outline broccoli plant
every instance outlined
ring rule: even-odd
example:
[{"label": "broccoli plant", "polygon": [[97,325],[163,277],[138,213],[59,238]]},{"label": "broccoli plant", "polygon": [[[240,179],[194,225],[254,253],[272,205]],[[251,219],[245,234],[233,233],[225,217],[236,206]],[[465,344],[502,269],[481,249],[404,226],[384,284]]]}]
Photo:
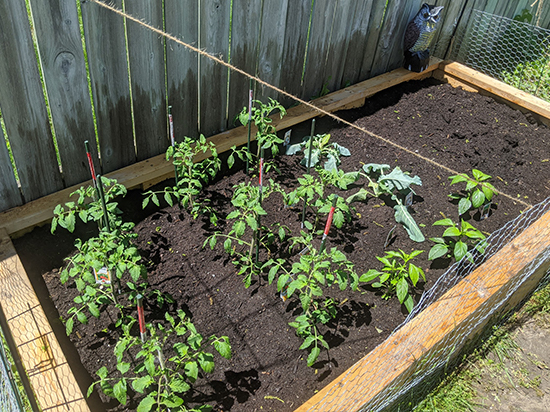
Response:
[{"label": "broccoli plant", "polygon": [[[329,143],[331,135],[330,134],[314,135],[313,138],[306,136],[301,143],[294,144],[287,147],[286,154],[289,155],[293,155],[301,151],[304,151],[304,157],[300,163],[308,168],[317,166],[324,158],[325,160],[323,167],[328,171],[335,171],[341,163],[340,156],[350,156],[351,154],[349,150],[335,142]],[[311,149],[311,159],[309,159],[309,153]]]},{"label": "broccoli plant", "polygon": [[390,196],[392,200],[396,203],[394,207],[396,221],[403,225],[412,240],[416,242],[422,242],[426,239],[409,211],[406,202],[407,197],[415,193],[410,185],[422,185],[421,179],[417,176],[412,177],[397,166],[389,173],[384,173],[391,169],[389,165],[383,164],[374,164],[370,163],[363,166],[363,173],[359,174],[368,180],[367,188],[363,187],[356,193],[347,198],[348,203],[366,200],[369,196],[374,197],[379,197],[383,195]]}]

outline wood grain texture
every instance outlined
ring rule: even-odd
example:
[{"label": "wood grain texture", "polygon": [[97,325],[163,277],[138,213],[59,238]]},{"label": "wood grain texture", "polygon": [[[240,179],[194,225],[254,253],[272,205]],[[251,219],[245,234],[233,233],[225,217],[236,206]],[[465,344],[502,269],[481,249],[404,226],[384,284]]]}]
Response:
[{"label": "wood grain texture", "polygon": [[[233,0],[233,13],[231,37],[231,64],[244,71],[256,76],[259,50],[260,34],[260,27],[262,20],[262,1],[256,1],[252,2],[248,0]],[[228,128],[232,128],[236,125],[240,125],[240,122],[235,123],[235,117],[240,113],[243,108],[248,106],[250,82],[249,78],[232,71],[229,74]]]},{"label": "wood grain texture", "polygon": [[[298,96],[300,95],[302,87],[302,75],[306,49],[309,21],[312,10],[312,0],[289,0],[288,5],[288,10],[286,16],[286,25],[282,42],[283,44],[283,52],[282,59],[283,65],[280,78],[280,84],[285,91]],[[287,97],[280,97],[278,101],[286,107],[296,103],[294,100]]]},{"label": "wood grain texture", "polygon": [[[227,103],[228,69],[201,55],[199,75],[200,82],[199,89],[199,124],[200,132],[206,136],[210,136],[227,129]],[[224,61],[228,61],[229,46],[230,2],[223,0],[200,0],[199,31],[199,47],[205,50],[210,54],[220,57]]]},{"label": "wood grain texture", "polygon": [[35,54],[30,29],[25,2],[5,0],[0,0],[0,81],[0,107],[13,154],[16,159],[16,163],[25,201],[30,201],[61,189],[63,185],[57,161]]},{"label": "wood grain texture", "polygon": [[30,0],[32,12],[44,78],[60,156],[64,181],[67,187],[88,179],[89,173],[85,153],[84,141],[88,140],[92,147],[96,146],[91,102],[88,86],[86,68],[79,26],[79,22],[76,3],[70,0]]},{"label": "wood grain texture", "polygon": [[[313,102],[316,106],[330,112],[334,112],[344,107],[356,106],[367,98],[380,91],[405,81],[421,78],[438,68],[440,61],[433,58],[433,63],[426,72],[419,74],[400,69],[349,87],[318,99]],[[56,205],[68,201],[70,194],[81,186],[76,185],[13,209],[0,213],[0,228],[5,228],[9,235],[13,237],[23,234],[32,227],[49,222],[53,216],[53,210]],[[174,170],[172,164],[166,161],[164,155],[159,155],[107,174],[109,178],[115,179],[129,188],[135,188],[152,181],[156,183],[173,177]],[[272,116],[273,124],[279,131],[318,116],[318,111],[309,107],[300,105],[291,108],[282,120],[278,114]],[[245,144],[247,140],[247,127],[238,127],[213,136],[207,139],[216,145],[218,154],[228,150],[233,146]],[[195,160],[200,161],[206,157],[209,153],[198,156]],[[81,185],[89,185],[89,180]],[[252,137],[256,136],[253,128]]]},{"label": "wood grain texture", "polygon": [[85,398],[76,380],[36,295],[28,277],[8,235],[5,230],[0,229],[0,301],[14,340],[18,348],[19,355],[26,370],[38,402],[42,410],[56,412],[69,411],[90,412]]},{"label": "wood grain texture", "polygon": [[[185,136],[198,138],[198,66],[199,58],[197,53],[191,51],[184,46],[172,41],[167,41],[166,48],[166,67],[168,102],[172,107],[172,111],[174,122],[174,132],[176,141],[182,141]],[[199,15],[198,4],[197,0],[165,0],[165,21],[166,31],[181,40],[196,47],[198,43],[198,19]]]},{"label": "wood grain texture", "polygon": [[[132,21],[128,21],[127,25],[128,39],[128,53],[133,103],[133,114],[135,125],[135,139],[137,160],[143,160],[166,151],[170,141],[168,134],[164,61],[164,38]],[[131,15],[138,18],[159,29],[163,30],[163,11],[162,2],[143,0],[133,0],[125,3],[127,12]]]},{"label": "wood grain texture", "polygon": [[[120,168],[135,162],[135,153],[130,95],[124,22],[122,17],[91,2],[85,2],[81,6],[84,28],[96,118],[100,150],[101,170],[103,174]],[[115,0],[112,4],[122,10],[122,0]]]},{"label": "wood grain texture", "polygon": [[[471,337],[480,332],[489,320],[483,313],[491,313],[494,307],[498,307],[501,314],[518,303],[535,287],[550,266],[550,212],[547,212],[481,266],[409,322],[392,334],[389,338],[300,407],[295,412],[316,411],[341,411],[352,412],[362,410],[377,409],[386,390],[393,391],[403,387],[413,374],[423,368],[423,362],[433,356],[457,354],[465,341],[460,338],[465,334]],[[518,288],[518,281],[523,275],[526,279],[524,285]],[[396,351],[398,347],[407,350]]]},{"label": "wood grain texture", "polygon": [[371,73],[372,72],[377,48],[382,28],[384,24],[385,12],[385,3],[381,1],[374,1],[371,9],[370,10],[370,15],[369,28],[365,42],[365,48],[363,52],[363,57],[359,77],[360,81],[373,77]]},{"label": "wood grain texture", "polygon": [[[282,71],[286,69],[286,65],[283,59],[284,42],[280,39],[284,39],[286,27],[287,15],[289,8],[289,0],[263,0],[262,16],[259,51],[257,69],[257,74],[259,78],[275,86],[281,86],[280,80]],[[267,103],[269,97],[279,101],[279,94],[271,89],[264,86],[260,86],[255,95],[257,99]]]},{"label": "wood grain texture", "polygon": [[6,144],[5,137],[2,129],[0,127],[0,212],[23,204],[21,196],[15,177],[12,167],[11,162]]}]

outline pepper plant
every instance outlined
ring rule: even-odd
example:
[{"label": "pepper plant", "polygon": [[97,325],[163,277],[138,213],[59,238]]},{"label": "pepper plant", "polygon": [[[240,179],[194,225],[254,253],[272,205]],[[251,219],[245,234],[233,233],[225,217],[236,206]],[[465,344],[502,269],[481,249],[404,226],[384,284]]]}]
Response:
[{"label": "pepper plant", "polygon": [[398,297],[399,302],[405,306],[409,313],[412,311],[414,304],[412,296],[410,292],[410,287],[415,288],[420,278],[426,281],[425,275],[422,269],[410,261],[423,252],[422,250],[415,250],[408,254],[401,250],[396,251],[386,251],[385,256],[376,258],[385,266],[380,270],[372,269],[360,277],[360,282],[369,282],[378,277],[379,281],[371,284],[373,288],[385,288],[383,295],[383,299],[389,299],[394,296]]},{"label": "pepper plant", "polygon": [[363,173],[360,172],[360,176],[364,177],[368,180],[367,187],[363,187],[356,193],[347,198],[347,202],[350,203],[357,201],[365,201],[369,196],[374,197],[388,196],[396,203],[393,207],[395,212],[394,216],[396,221],[404,226],[411,240],[418,242],[422,242],[426,239],[408,209],[405,199],[414,193],[412,185],[422,185],[421,179],[417,176],[412,177],[397,166],[390,173],[386,174],[391,168],[388,164],[376,164],[370,163],[363,166]]},{"label": "pepper plant", "polygon": [[466,183],[465,189],[460,192],[447,195],[454,200],[458,200],[458,213],[460,217],[473,209],[477,209],[486,204],[490,203],[497,192],[494,186],[487,182],[492,177],[476,169],[472,169],[472,174],[473,178],[468,176],[467,174],[461,174],[450,176],[451,181],[451,185],[459,183]]},{"label": "pepper plant", "polygon": [[[176,408],[180,411],[195,412],[212,410],[207,404],[196,408],[189,408],[185,405],[184,396],[199,377],[200,369],[205,373],[211,373],[215,366],[213,354],[205,350],[205,345],[208,341],[220,355],[227,359],[231,359],[231,347],[227,336],[217,337],[213,335],[206,340],[198,331],[182,310],[177,310],[177,320],[168,313],[165,314],[166,323],[148,324],[147,328],[149,335],[145,341],[131,333],[135,320],[122,326],[123,335],[114,347],[117,363],[116,367],[121,377],[109,377],[107,367],[101,367],[97,372],[99,379],[88,388],[89,397],[97,384],[106,395],[116,398],[120,404],[127,405],[129,386],[135,391],[144,395],[137,408],[137,412],[160,411]],[[178,335],[178,341],[169,348],[167,343],[173,335]],[[166,360],[163,353],[168,353],[168,348],[174,355]]]},{"label": "pepper plant", "polygon": [[429,239],[436,243],[430,250],[428,260],[434,260],[442,257],[451,256],[458,262],[465,256],[471,261],[473,260],[472,255],[472,249],[480,253],[484,253],[486,245],[484,241],[485,235],[468,222],[461,220],[460,225],[456,224],[450,218],[444,218],[433,223],[434,226],[447,226],[442,236]]},{"label": "pepper plant", "polygon": [[[151,202],[158,206],[160,205],[158,195],[162,194],[166,202],[171,206],[176,202],[181,202],[182,207],[186,209],[195,220],[201,214],[208,216],[212,224],[217,224],[217,217],[213,209],[208,204],[208,199],[200,199],[202,188],[215,177],[221,168],[221,161],[218,156],[215,144],[208,142],[202,133],[197,141],[186,136],[183,141],[168,147],[166,154],[166,160],[172,159],[177,174],[176,185],[172,187],[166,187],[162,192],[150,191],[146,192],[142,205],[143,209]],[[211,154],[202,161],[196,161],[196,157],[207,153]]]}]

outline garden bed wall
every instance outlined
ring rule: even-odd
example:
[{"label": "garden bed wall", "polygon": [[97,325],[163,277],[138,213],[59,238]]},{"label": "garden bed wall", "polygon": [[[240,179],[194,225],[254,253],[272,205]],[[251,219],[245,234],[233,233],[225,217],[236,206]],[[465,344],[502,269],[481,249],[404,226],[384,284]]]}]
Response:
[{"label": "garden bed wall", "polygon": [[[550,245],[548,226],[550,215],[540,213],[540,206],[530,219],[521,223],[529,228],[516,238],[501,240],[500,246],[504,248],[446,293],[397,331],[384,343],[304,404],[298,411],[352,411],[375,409],[386,404],[416,379],[428,369],[440,364],[466,342],[465,337],[474,335],[482,329],[489,318],[484,311],[496,305],[502,310],[513,306],[533,289],[548,266],[547,256]],[[70,405],[70,410],[87,410],[86,403],[50,328],[42,314],[37,314],[41,308],[9,238],[50,220],[55,205],[66,201],[73,187],[0,214],[0,228],[3,232],[0,253],[0,277],[1,287],[0,302],[4,308],[10,306],[15,311],[5,315],[9,322],[15,322],[24,315],[33,317],[24,321],[24,327],[15,323],[11,326],[13,334],[42,408],[55,410],[60,405]],[[493,81],[458,64],[443,64],[435,60],[428,72],[419,75],[399,69],[316,100],[314,104],[328,112],[358,106],[375,93],[404,81],[431,75],[434,69],[438,78],[496,95],[504,99],[510,97],[514,104],[547,120],[550,118],[548,104],[528,97],[499,82]],[[173,170],[162,155],[114,172],[108,175],[129,187],[149,186],[169,177]],[[318,113],[310,107],[297,106],[282,120],[276,120],[277,129],[282,129],[315,117]],[[222,151],[246,142],[246,129],[240,128],[210,138]],[[30,342],[44,343],[34,348],[36,355],[24,355]],[[44,379],[57,383],[55,393],[59,392],[58,396],[52,396],[52,384],[44,384]],[[39,357],[40,348],[50,348],[46,355]],[[452,353],[441,352],[440,348],[453,348]],[[20,302],[30,302],[31,311],[27,306]],[[12,299],[21,300],[13,304]]]}]

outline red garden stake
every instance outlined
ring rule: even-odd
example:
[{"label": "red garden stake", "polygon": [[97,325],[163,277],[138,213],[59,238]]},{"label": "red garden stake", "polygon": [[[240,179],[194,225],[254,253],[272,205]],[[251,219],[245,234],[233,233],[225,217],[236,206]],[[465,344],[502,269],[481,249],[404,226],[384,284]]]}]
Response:
[{"label": "red garden stake", "polygon": [[[172,106],[168,106],[168,107],[169,129],[171,142],[171,146],[175,149],[175,145],[174,126],[172,112]],[[176,187],[178,184],[178,172],[177,167],[178,166],[174,165],[175,173],[175,179]]]},{"label": "red garden stake", "polygon": [[136,296],[137,302],[137,310],[139,327],[140,331],[140,335],[142,342],[145,342],[146,338],[146,332],[144,315],[143,302],[143,297],[140,293]]},{"label": "red garden stake", "polygon": [[337,195],[334,195],[332,205],[329,213],[324,231],[322,238],[322,241],[320,249],[320,253],[324,252],[326,241],[326,239],[330,230],[337,201],[338,197]]},{"label": "red garden stake", "polygon": [[83,143],[85,144],[87,158],[90,171],[94,188],[97,188],[96,176],[93,161],[89,147],[89,143],[87,140]]}]

